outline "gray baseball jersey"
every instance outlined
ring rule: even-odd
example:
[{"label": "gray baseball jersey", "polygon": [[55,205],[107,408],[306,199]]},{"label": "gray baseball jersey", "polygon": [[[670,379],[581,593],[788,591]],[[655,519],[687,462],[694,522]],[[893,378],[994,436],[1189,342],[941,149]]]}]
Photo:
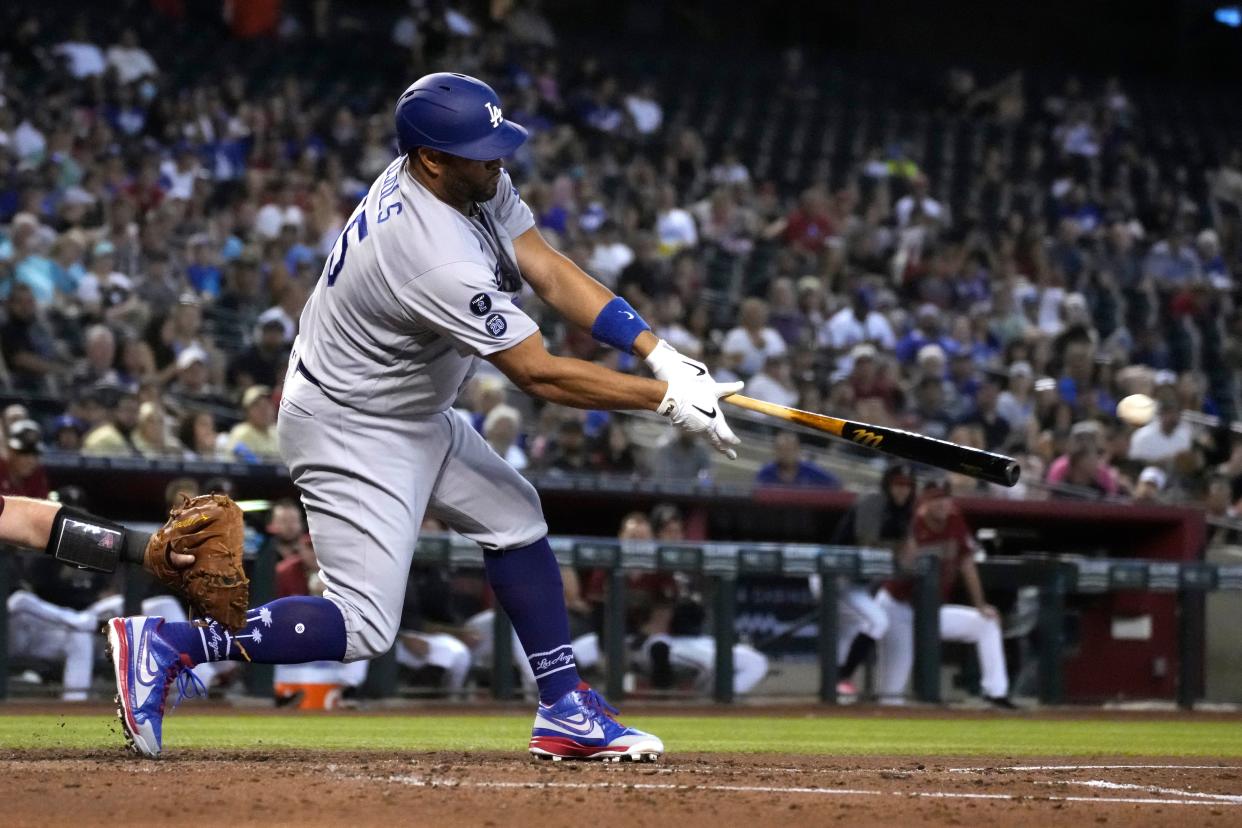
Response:
[{"label": "gray baseball jersey", "polygon": [[288,372],[277,425],[281,455],[300,491],[327,596],[343,611],[347,634],[346,661],[369,658],[387,651],[396,636],[413,552],[424,517],[434,516],[487,549],[507,549],[532,543],[547,533],[536,490],[489,447],[480,434],[449,409],[479,357],[508,348],[537,331],[535,324],[513,304],[521,284],[511,240],[533,226],[533,217],[504,172],[496,196],[469,218],[442,202],[408,174],[399,158],[378,178],[345,227],[306,306]]},{"label": "gray baseball jersey", "polygon": [[328,396],[357,410],[398,416],[434,413],[450,408],[473,369],[475,358],[511,347],[534,333],[538,327],[514,303],[521,284],[511,241],[534,225],[534,218],[504,170],[494,197],[469,218],[440,200],[407,172],[404,157],[394,160],[372,186],[345,227],[302,314],[295,353]]}]

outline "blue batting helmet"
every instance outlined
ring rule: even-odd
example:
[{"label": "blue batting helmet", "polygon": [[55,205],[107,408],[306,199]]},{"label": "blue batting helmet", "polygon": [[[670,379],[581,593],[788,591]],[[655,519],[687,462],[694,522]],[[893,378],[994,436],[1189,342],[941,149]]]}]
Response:
[{"label": "blue batting helmet", "polygon": [[399,99],[394,112],[399,153],[405,154],[420,146],[437,149],[450,154],[474,160],[486,161],[504,157],[516,150],[526,139],[528,134],[525,128],[503,118],[498,96],[488,84],[469,76],[455,73],[435,73],[424,76],[408,87]]}]

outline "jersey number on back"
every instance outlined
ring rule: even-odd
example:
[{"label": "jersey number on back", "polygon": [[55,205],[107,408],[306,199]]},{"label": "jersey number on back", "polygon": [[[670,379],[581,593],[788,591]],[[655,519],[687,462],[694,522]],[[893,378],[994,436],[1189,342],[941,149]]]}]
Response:
[{"label": "jersey number on back", "polygon": [[368,228],[365,212],[366,202],[365,198],[356,210],[350,221],[343,229],[329,257],[329,266],[327,272],[327,283],[329,287],[333,286],[344,265],[348,246],[348,235],[352,227],[357,227],[358,242],[360,243],[366,239],[368,234]]}]

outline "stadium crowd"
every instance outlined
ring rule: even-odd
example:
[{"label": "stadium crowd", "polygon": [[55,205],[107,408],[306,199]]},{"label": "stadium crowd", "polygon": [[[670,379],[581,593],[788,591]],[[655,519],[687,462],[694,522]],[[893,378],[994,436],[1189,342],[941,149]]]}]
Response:
[{"label": "stadium crowd", "polygon": [[[1239,314],[1233,275],[1241,266],[1242,152],[1180,160],[1119,81],[1064,80],[1044,95],[1018,73],[988,86],[962,68],[949,73],[926,113],[971,121],[992,137],[955,159],[950,145],[875,134],[852,150],[843,174],[809,179],[799,186],[755,174],[749,154],[688,122],[661,95],[661,78],[611,70],[607,61],[558,48],[557,34],[534,2],[503,4],[416,2],[382,20],[321,0],[283,10],[279,2],[236,4],[230,21],[187,19],[177,3],[158,3],[136,29],[115,23],[132,15],[59,17],[23,2],[6,7],[0,42],[0,381],[10,394],[54,402],[55,417],[6,417],[10,450],[261,461],[275,459],[274,408],[300,311],[349,212],[394,153],[390,108],[402,86],[427,71],[446,69],[478,75],[499,89],[509,118],[530,128],[532,139],[507,163],[543,234],[587,271],[629,299],[670,344],[707,362],[719,379],[744,378],[753,396],[1019,455],[1027,480],[1054,483],[1053,496],[1195,498],[1225,516],[1242,495],[1242,444],[1225,430],[1197,431],[1179,417],[1183,410],[1231,418],[1236,414]],[[519,469],[689,477],[711,475],[705,448],[675,435],[651,456],[635,446],[625,420],[598,412],[520,411],[494,376],[482,375],[462,403],[491,444]],[[636,363],[546,315],[532,294],[525,306],[558,351],[636,371]],[[797,440],[781,439],[759,482],[832,486],[836,477],[801,460]],[[821,102],[818,69],[793,50],[782,57],[783,88],[807,108]],[[345,31],[356,55],[369,48],[385,71],[358,80],[320,52]],[[1116,400],[1138,391],[1156,397],[1161,414],[1137,432],[1114,418]],[[1028,483],[1020,496],[1046,496]]]}]

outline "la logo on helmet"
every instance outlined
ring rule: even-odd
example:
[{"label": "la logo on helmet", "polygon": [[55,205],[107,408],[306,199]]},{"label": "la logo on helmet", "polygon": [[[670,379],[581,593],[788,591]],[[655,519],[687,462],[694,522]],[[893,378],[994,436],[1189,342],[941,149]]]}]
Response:
[{"label": "la logo on helmet", "polygon": [[492,128],[497,128],[503,119],[501,109],[490,102],[485,102],[484,106],[488,111]]}]

